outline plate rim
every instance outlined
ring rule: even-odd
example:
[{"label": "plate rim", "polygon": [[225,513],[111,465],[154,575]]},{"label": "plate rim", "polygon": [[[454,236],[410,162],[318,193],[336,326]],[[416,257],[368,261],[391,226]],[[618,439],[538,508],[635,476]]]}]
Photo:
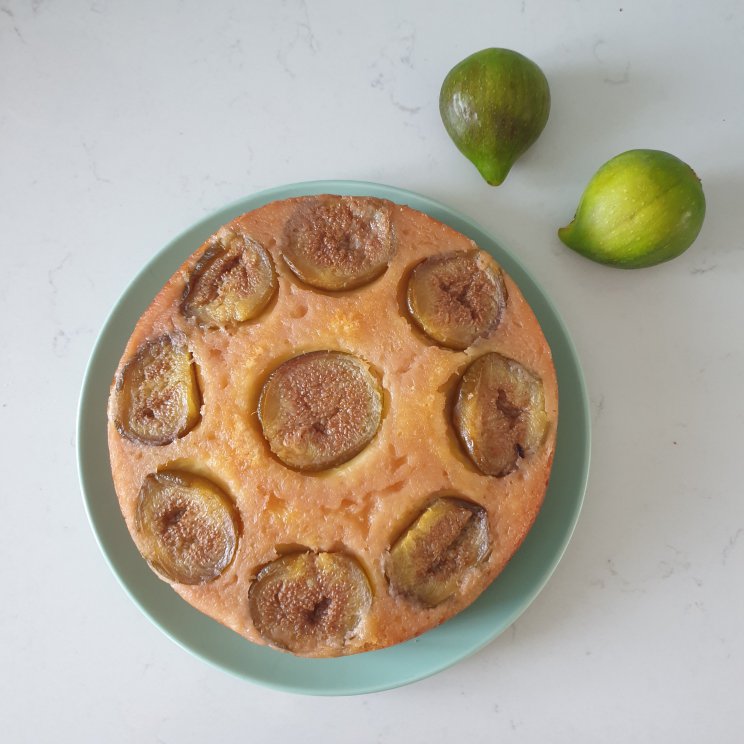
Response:
[{"label": "plate rim", "polygon": [[[372,693],[404,686],[436,674],[473,655],[492,642],[525,612],[548,583],[565,553],[575,531],[584,503],[588,482],[591,458],[591,417],[586,380],[572,336],[551,298],[532,274],[511,251],[503,247],[502,242],[472,219],[458,210],[429,197],[407,189],[371,181],[344,179],[320,179],[275,186],[241,197],[201,217],[162,246],[127,282],[100,327],[86,365],[78,401],[76,425],[76,461],[84,509],[97,544],[108,566],[129,598],[148,619],[172,641],[192,655],[212,666],[239,678],[274,690],[321,696],[336,696]],[[87,427],[86,417],[96,365],[108,333],[135,285],[141,283],[151,269],[162,261],[168,253],[191,234],[218,220],[223,224],[231,218],[275,200],[323,193],[334,193],[379,196],[401,204],[416,202],[415,208],[463,233],[463,225],[473,232],[485,236],[503,252],[513,266],[529,280],[550,314],[562,337],[563,347],[572,361],[581,404],[581,423],[585,432],[584,453],[572,512],[559,545],[538,581],[531,585],[519,604],[491,631],[464,652],[403,676],[376,684],[339,688],[328,687],[312,689],[295,684],[260,678],[248,670],[240,670],[227,666],[184,642],[143,604],[118,569],[104,542],[92,510],[89,479],[93,477],[87,472],[83,442]],[[395,650],[405,643],[385,649],[338,659],[353,659]],[[337,661],[301,659],[301,663]],[[445,623],[426,634],[437,632]],[[471,609],[471,604],[459,616]],[[287,655],[272,649],[275,654]],[[163,589],[172,590],[164,583]],[[520,553],[521,547],[510,562]]]}]

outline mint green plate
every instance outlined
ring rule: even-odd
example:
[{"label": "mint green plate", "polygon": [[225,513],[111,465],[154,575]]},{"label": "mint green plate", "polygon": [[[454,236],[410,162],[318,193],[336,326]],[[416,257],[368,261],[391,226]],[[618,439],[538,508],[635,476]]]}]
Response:
[{"label": "mint green plate", "polygon": [[[482,648],[510,626],[530,604],[551,576],[567,545],[579,515],[587,482],[590,452],[590,428],[587,395],[577,355],[567,331],[552,304],[518,261],[472,221],[443,205],[412,192],[378,184],[350,181],[316,181],[274,188],[237,201],[197,223],[161,250],[129,285],[102,328],[85,375],[78,412],[78,469],[88,516],[103,553],[125,590],[150,620],[179,645],[205,661],[245,679],[274,689],[317,695],[348,695],[372,692],[404,685],[441,671]],[[410,205],[464,233],[490,252],[518,284],[537,316],[553,352],[559,384],[560,410],[556,453],[548,493],[535,525],[505,570],[474,604],[446,623],[416,639],[391,648],[338,659],[304,659],[253,644],[194,609],[154,575],[135,548],[121,516],[110,473],[106,427],[106,409],[109,386],[121,354],[137,319],[178,266],[217,228],[238,215],[278,199],[317,193],[371,195]]]}]

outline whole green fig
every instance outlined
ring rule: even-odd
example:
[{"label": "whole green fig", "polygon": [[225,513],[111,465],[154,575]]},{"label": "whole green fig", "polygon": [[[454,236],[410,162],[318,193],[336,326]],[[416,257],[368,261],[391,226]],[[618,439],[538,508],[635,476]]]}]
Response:
[{"label": "whole green fig", "polygon": [[441,117],[448,133],[458,148],[477,168],[487,183],[496,186],[503,182],[516,160],[534,143],[546,125],[550,109],[550,92],[546,77],[536,64],[521,54],[507,49],[488,48],[469,56],[454,67],[447,75],[441,88],[439,105]]},{"label": "whole green fig", "polygon": [[640,149],[624,152],[605,163],[591,179],[582,196],[573,221],[558,231],[559,238],[571,249],[597,262],[625,269],[648,267],[675,258],[686,250],[696,238],[703,223],[706,205],[701,182],[691,167],[671,154],[657,150]]}]

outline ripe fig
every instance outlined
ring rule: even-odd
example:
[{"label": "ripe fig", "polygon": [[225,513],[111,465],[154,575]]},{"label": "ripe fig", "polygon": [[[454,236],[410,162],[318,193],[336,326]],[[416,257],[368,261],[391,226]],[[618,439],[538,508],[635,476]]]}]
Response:
[{"label": "ripe fig", "polygon": [[488,48],[469,56],[454,67],[447,75],[441,88],[439,106],[444,126],[457,147],[477,168],[487,183],[496,186],[503,182],[516,160],[535,142],[546,125],[550,109],[550,92],[546,77],[535,63],[515,51],[497,48]]},{"label": "ripe fig", "polygon": [[465,371],[458,388],[453,414],[453,424],[464,447],[479,470],[487,475],[502,477],[517,469],[520,458],[527,457],[536,451],[544,439],[548,423],[545,407],[542,381],[515,361],[492,351],[476,359]]},{"label": "ripe fig", "polygon": [[136,530],[138,546],[144,557],[157,572],[168,579],[182,584],[200,584],[213,580],[223,573],[232,560],[238,541],[238,520],[235,508],[230,500],[214,483],[203,477],[180,471],[166,471],[146,476],[140,491],[136,514]]},{"label": "ripe fig", "polygon": [[271,450],[286,466],[303,471],[317,471],[337,466],[353,458],[371,441],[379,427],[382,414],[382,395],[379,383],[366,364],[352,355],[334,351],[317,351],[299,355],[281,364],[268,378],[261,391],[258,406],[258,417]]},{"label": "ripe fig", "polygon": [[323,195],[302,200],[287,223],[285,233],[284,259],[291,271],[307,285],[330,291],[348,290],[369,283],[384,272],[395,251],[395,245],[389,203],[375,198],[365,197]]},{"label": "ripe fig", "polygon": [[265,566],[258,574],[249,591],[249,607],[254,624],[263,637],[275,646],[297,653],[327,655],[337,655],[351,636],[371,606],[372,594],[366,575],[355,559],[340,553],[323,552],[317,553],[305,552],[283,556]]},{"label": "ripe fig", "polygon": [[147,342],[123,368],[115,383],[113,413],[114,424],[121,435],[138,443],[152,445],[166,445],[188,433],[200,420],[201,398],[192,356],[184,342],[178,337],[165,335]]},{"label": "ripe fig", "polygon": [[486,336],[498,326],[506,304],[507,294],[500,269],[490,257],[481,250],[459,251],[429,257],[416,266],[409,277],[407,292],[407,306],[411,318],[428,336],[442,345],[453,349],[462,350],[474,343],[478,338]]},{"label": "ripe fig", "polygon": [[573,221],[558,231],[559,237],[569,248],[599,263],[625,269],[648,267],[673,259],[685,251],[695,240],[702,226],[706,205],[701,183],[692,168],[671,154],[662,151],[638,149],[625,152],[613,158],[602,166],[591,179],[582,196]]},{"label": "ripe fig", "polygon": [[458,498],[440,497],[424,510],[391,548],[386,560],[386,573],[393,592],[414,600],[426,607],[436,606],[454,594],[467,573],[488,555],[491,543],[486,511],[478,505]]},{"label": "ripe fig", "polygon": [[197,263],[189,278],[181,305],[182,311],[186,317],[192,317],[203,326],[224,327],[254,319],[265,309],[277,289],[277,279],[270,256],[262,246],[247,236],[223,228],[214,236],[209,246]]}]

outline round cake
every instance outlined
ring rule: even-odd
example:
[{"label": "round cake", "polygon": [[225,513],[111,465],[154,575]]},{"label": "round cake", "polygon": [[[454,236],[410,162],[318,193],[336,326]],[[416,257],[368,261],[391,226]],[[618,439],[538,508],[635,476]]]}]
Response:
[{"label": "round cake", "polygon": [[466,608],[498,576],[528,533],[544,500],[554,453],[559,393],[550,350],[535,316],[514,282],[488,254],[456,230],[406,206],[370,197],[322,195],[276,201],[234,219],[197,248],[161,290],[135,326],[115,374],[108,403],[109,445],[113,479],[121,509],[135,544],[154,571],[190,604],[250,640],[307,657],[338,656],[387,647],[424,633]]}]

